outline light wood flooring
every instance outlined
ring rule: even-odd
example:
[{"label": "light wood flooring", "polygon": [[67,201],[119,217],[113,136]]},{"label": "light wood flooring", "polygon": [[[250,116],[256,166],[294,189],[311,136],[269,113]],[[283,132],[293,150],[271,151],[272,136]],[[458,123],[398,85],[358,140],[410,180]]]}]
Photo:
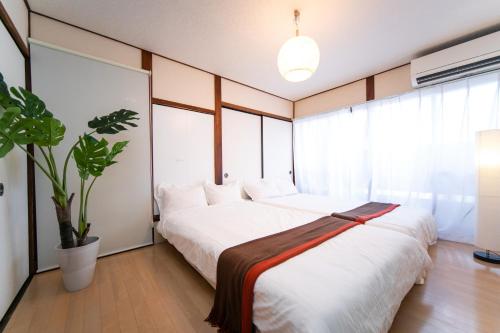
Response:
[{"label": "light wood flooring", "polygon": [[[214,291],[202,277],[186,263],[182,256],[166,242],[161,244],[103,258],[98,261],[95,280],[89,288],[75,293],[68,293],[63,288],[59,270],[36,275],[7,325],[6,332],[217,332],[203,321],[209,311]],[[394,322],[391,332],[430,332],[434,333],[453,332],[478,332],[491,333],[500,332],[500,267],[481,263],[472,259],[472,247],[452,242],[440,241],[430,251],[434,266],[424,286],[415,286],[404,300]]]}]

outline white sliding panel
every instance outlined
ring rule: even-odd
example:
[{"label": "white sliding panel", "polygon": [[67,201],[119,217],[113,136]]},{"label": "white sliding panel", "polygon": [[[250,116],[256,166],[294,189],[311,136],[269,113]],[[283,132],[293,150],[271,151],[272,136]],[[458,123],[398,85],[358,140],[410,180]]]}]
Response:
[{"label": "white sliding panel", "polygon": [[[106,136],[107,141],[130,140],[125,152],[118,157],[118,163],[110,167],[95,184],[89,203],[89,215],[92,225],[90,234],[99,236],[101,240],[100,254],[107,254],[152,243],[151,178],[150,163],[149,94],[148,77],[145,73],[116,66],[43,46],[31,44],[31,62],[33,91],[45,101],[48,107],[66,126],[66,133],[64,142],[58,146],[55,152],[58,165],[62,165],[65,154],[79,135],[88,130],[87,122],[96,116],[105,114],[123,108],[133,110],[139,113],[138,127],[130,129],[114,136]],[[59,243],[58,228],[53,204],[50,198],[51,189],[49,183],[42,173],[37,170],[36,177],[37,230],[38,244],[38,261],[40,271],[57,265],[54,247]],[[79,183],[74,161],[70,161],[69,189],[77,194]],[[77,219],[79,198],[76,194],[73,204],[73,224]]]},{"label": "white sliding panel", "polygon": [[254,115],[222,108],[222,147],[224,183],[234,180],[250,181],[262,178],[261,177],[261,117]]},{"label": "white sliding panel", "polygon": [[292,177],[292,166],[293,162],[292,151],[292,123],[290,122],[267,117],[263,117],[263,150],[264,172],[264,178],[269,179],[284,179]]},{"label": "white sliding panel", "polygon": [[[0,198],[0,318],[2,318],[29,274],[28,234],[27,193],[27,170],[26,154],[17,146],[5,157],[0,159],[0,181],[4,186],[4,194]],[[0,22],[0,43],[2,49],[0,59],[0,71],[9,86],[25,86],[25,60],[6,28]]]},{"label": "white sliding panel", "polygon": [[164,182],[178,185],[200,183],[206,180],[214,181],[214,115],[193,112],[159,105],[153,105],[153,154],[154,186]]}]

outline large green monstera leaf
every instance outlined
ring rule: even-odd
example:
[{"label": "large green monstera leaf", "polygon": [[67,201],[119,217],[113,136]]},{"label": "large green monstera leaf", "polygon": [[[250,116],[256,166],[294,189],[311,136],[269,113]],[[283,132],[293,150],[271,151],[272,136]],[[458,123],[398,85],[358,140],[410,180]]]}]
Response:
[{"label": "large green monstera leaf", "polygon": [[100,117],[96,117],[92,120],[88,122],[88,126],[93,129],[95,129],[97,133],[102,134],[115,134],[119,132],[127,129],[125,125],[133,127],[137,127],[137,125],[132,121],[140,119],[135,116],[139,113],[133,111],[122,109],[121,110],[113,112],[107,115]]},{"label": "large green monstera leaf", "polygon": [[90,135],[85,134],[83,137],[79,137],[78,145],[74,149],[73,155],[76,163],[80,177],[86,181],[90,175],[96,177],[101,176],[103,171],[108,164],[107,157],[109,153],[108,147],[108,143],[103,137],[100,141]]},{"label": "large green monstera leaf", "polygon": [[75,147],[73,155],[76,162],[79,173],[82,179],[87,180],[90,175],[96,177],[101,176],[105,168],[116,163],[115,158],[118,155],[122,152],[128,143],[128,141],[123,141],[115,143],[109,151],[108,142],[104,139],[98,140],[92,136],[87,134],[82,137],[80,137],[77,146]]},{"label": "large green monstera leaf", "polygon": [[30,133],[32,137],[34,143],[39,146],[57,146],[64,138],[66,128],[58,119],[46,117],[41,119],[33,119],[32,122],[33,126]]},{"label": "large green monstera leaf", "polygon": [[45,103],[38,98],[38,97],[27,90],[21,87],[17,89],[13,87],[10,90],[13,96],[14,96],[19,100],[15,100],[16,106],[18,106],[21,110],[22,115],[28,118],[37,119],[48,118],[52,118],[53,114],[46,109]]}]

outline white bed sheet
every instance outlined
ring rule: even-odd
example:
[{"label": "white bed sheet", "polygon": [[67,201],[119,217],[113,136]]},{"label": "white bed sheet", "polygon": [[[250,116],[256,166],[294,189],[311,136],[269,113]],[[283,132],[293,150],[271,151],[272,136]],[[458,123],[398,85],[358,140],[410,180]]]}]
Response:
[{"label": "white bed sheet", "polygon": [[[423,271],[432,264],[425,250],[415,239],[393,231],[362,225],[353,228],[265,272],[258,278],[254,290],[253,321],[260,332],[387,332],[402,300]],[[163,214],[156,229],[185,256],[188,262],[196,268],[212,286],[216,286],[216,270],[218,258],[222,251],[232,246],[298,226],[313,221],[322,216],[305,211],[286,209],[250,202],[236,202],[175,212],[168,215]]]},{"label": "white bed sheet", "polygon": [[[367,221],[366,225],[390,229],[397,231],[402,232],[415,238],[421,242],[425,248],[433,244],[437,241],[437,228],[433,215],[422,209],[404,206],[401,206],[396,209],[380,217]],[[331,197],[325,196],[299,193],[291,195],[262,199],[259,202],[279,207],[298,209],[323,215],[329,215],[334,212],[341,212],[353,209],[367,203],[366,201],[339,201]]]}]

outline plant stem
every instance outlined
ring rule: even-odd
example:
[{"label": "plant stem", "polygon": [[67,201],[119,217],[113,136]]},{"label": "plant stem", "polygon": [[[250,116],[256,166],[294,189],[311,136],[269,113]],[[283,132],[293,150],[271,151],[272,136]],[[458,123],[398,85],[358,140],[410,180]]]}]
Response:
[{"label": "plant stem", "polygon": [[83,211],[85,196],[84,198],[85,190],[85,180],[81,178],[80,185],[80,204],[79,211],[78,232],[78,237],[81,237],[85,231],[86,223],[85,219],[84,218],[84,211]]},{"label": "plant stem", "polygon": [[[56,180],[57,184],[60,184],[60,180],[58,176],[56,164],[50,147],[49,148],[49,155],[47,155],[47,154],[43,148],[43,147],[37,145],[38,149],[40,150],[43,155],[46,162],[49,168],[49,170],[52,176]],[[53,185],[53,188],[54,196],[57,200],[59,203],[63,203],[67,201],[67,196],[66,191],[62,192],[57,188],[55,187],[53,182],[52,187]]]},{"label": "plant stem", "polygon": [[84,205],[84,218],[87,223],[87,212],[88,200],[90,192],[97,178],[98,177],[94,177],[92,181],[87,190],[87,192],[85,196]]},{"label": "plant stem", "polygon": [[50,173],[53,177],[54,171],[54,170],[48,157],[45,151],[42,147],[37,145],[36,147],[39,149],[43,156],[49,168]]},{"label": "plant stem", "polygon": [[52,148],[50,145],[48,149],[49,151],[49,158],[53,166],[54,173],[54,177],[60,184],[60,179],[58,173],[57,166],[52,152]]},{"label": "plant stem", "polygon": [[78,143],[78,141],[74,144],[73,144],[68,153],[65,159],[63,170],[63,187],[66,191],[67,177],[67,169],[68,163],[74,149]]},{"label": "plant stem", "polygon": [[[66,193],[61,186],[51,175],[36,159],[33,155],[26,150],[22,145],[16,144],[19,148],[23,150],[33,161],[40,169],[49,179],[52,183],[52,185],[56,188],[62,193],[66,194]],[[66,204],[65,202],[63,208]]]}]

